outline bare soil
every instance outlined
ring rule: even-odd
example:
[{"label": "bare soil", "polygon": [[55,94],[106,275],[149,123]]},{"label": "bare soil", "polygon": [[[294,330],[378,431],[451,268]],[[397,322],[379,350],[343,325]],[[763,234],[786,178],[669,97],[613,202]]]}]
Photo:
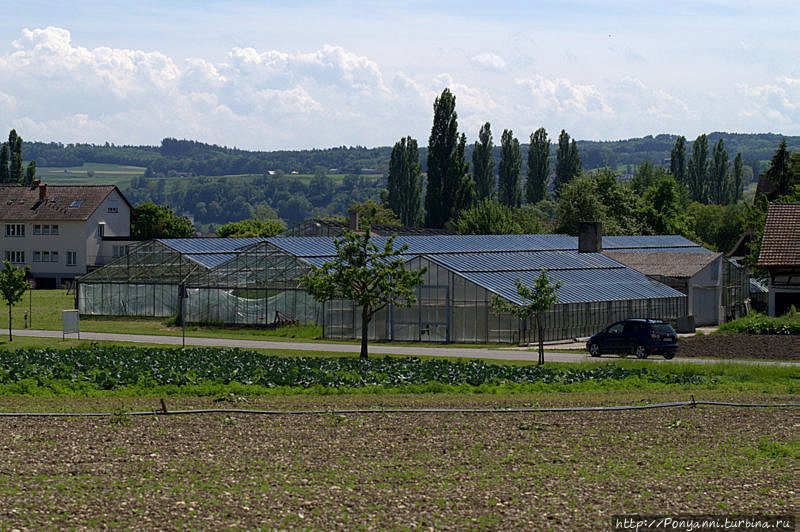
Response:
[{"label": "bare soil", "polygon": [[[734,409],[719,407],[676,408],[655,410],[533,414],[497,413],[332,414],[259,416],[239,414],[131,417],[121,413],[123,409],[159,408],[151,399],[0,399],[0,411],[61,410],[121,411],[115,418],[0,418],[0,529],[76,528],[193,529],[243,528],[331,530],[359,529],[524,530],[608,530],[611,515],[628,513],[797,514],[798,411],[784,408]],[[479,407],[652,402],[685,399],[685,394],[634,392],[623,394],[598,394],[507,396],[264,398],[220,404],[207,399],[169,399],[169,408],[233,407],[265,409],[375,407]],[[716,399],[786,402],[797,398],[716,395]]]},{"label": "bare soil", "polygon": [[714,334],[682,337],[679,341],[678,357],[710,357],[730,359],[758,359],[800,361],[800,336],[794,335],[753,335],[732,333],[730,334]]}]

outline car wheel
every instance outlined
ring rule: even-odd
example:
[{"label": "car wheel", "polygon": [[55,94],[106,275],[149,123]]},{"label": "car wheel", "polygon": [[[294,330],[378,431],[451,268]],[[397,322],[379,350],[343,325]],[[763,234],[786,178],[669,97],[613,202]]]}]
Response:
[{"label": "car wheel", "polygon": [[589,349],[590,356],[595,357],[600,357],[601,353],[600,347],[597,343],[594,343],[590,344]]},{"label": "car wheel", "polygon": [[645,359],[647,358],[649,354],[646,348],[643,344],[638,344],[634,349],[634,353],[637,358],[641,359]]},{"label": "car wheel", "polygon": [[673,352],[664,352],[663,357],[668,360],[672,359],[675,357],[675,353]]}]

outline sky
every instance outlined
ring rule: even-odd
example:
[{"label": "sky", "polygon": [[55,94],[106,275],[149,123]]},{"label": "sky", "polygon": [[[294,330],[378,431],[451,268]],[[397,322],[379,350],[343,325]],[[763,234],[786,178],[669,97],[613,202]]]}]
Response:
[{"label": "sky", "polygon": [[800,135],[800,1],[657,0],[604,1],[417,1],[394,2],[297,0],[273,1],[241,0],[39,1],[4,3],[0,24],[0,132],[15,128],[24,140],[155,145],[168,136],[254,150],[326,148],[340,146],[390,146],[408,134],[426,146],[432,122],[434,99],[447,87],[456,97],[459,128],[474,143],[481,125],[490,121],[496,145],[507,128],[525,144],[533,131],[543,126],[554,140],[562,129],[578,140],[613,140],[668,133],[694,137],[714,131]]}]

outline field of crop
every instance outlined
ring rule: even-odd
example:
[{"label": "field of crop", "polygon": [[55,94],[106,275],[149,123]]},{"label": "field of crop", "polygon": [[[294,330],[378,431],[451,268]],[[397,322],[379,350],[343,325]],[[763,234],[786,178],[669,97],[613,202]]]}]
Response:
[{"label": "field of crop", "polygon": [[134,166],[98,163],[85,163],[81,166],[71,167],[37,167],[37,176],[48,184],[59,185],[106,184],[114,184],[121,188],[125,188],[129,185],[132,178],[143,175],[145,168]]},{"label": "field of crop", "polygon": [[[783,408],[747,409],[707,407],[630,411],[538,413],[421,413],[244,415],[224,414],[131,417],[125,411],[161,409],[156,399],[42,399],[0,397],[1,411],[116,411],[115,416],[100,418],[4,418],[0,428],[0,529],[52,528],[263,529],[338,530],[342,529],[543,530],[608,530],[610,515],[622,513],[797,513],[798,412]],[[686,399],[686,393],[636,392],[620,394],[580,394],[290,397],[209,399],[168,398],[168,408],[244,408],[278,410],[412,407],[433,408],[539,406],[657,402]],[[698,393],[698,398],[766,402],[787,401],[790,397]]]}]

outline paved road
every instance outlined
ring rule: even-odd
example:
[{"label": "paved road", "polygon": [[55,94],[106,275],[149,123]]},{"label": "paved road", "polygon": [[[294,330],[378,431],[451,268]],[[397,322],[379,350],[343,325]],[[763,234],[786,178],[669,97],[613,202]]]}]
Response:
[{"label": "paved road", "polygon": [[[476,358],[504,360],[520,360],[535,361],[539,359],[537,349],[499,348],[463,348],[416,346],[412,347],[381,344],[370,344],[369,353],[377,356],[386,354],[443,357]],[[244,340],[220,338],[186,337],[185,343],[189,346],[229,347],[268,349],[318,351],[349,353],[358,353],[361,345],[338,343],[320,343],[281,341]],[[182,338],[178,336],[148,335],[108,333],[80,332],[80,340],[93,340],[174,345],[182,345]],[[792,366],[800,363],[767,361],[736,361],[713,359],[683,358],[676,357],[675,361],[694,363],[706,363],[735,362],[744,364]],[[547,361],[556,362],[580,362],[594,359],[585,354],[566,351],[562,352],[553,352],[549,351],[544,354]],[[62,332],[53,330],[24,330],[13,330],[13,335],[31,337],[62,338]],[[666,362],[663,358],[656,356],[647,360],[655,362]],[[75,334],[68,337],[75,338]]]}]

